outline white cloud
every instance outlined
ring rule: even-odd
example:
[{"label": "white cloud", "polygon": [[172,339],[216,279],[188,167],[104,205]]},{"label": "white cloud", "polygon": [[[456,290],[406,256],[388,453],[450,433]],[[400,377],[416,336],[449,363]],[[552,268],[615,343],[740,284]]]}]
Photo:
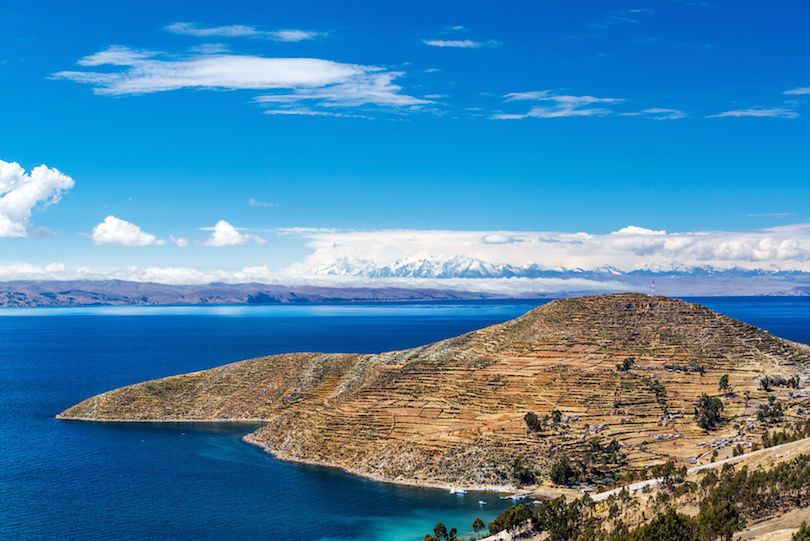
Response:
[{"label": "white cloud", "polygon": [[506,264],[518,267],[536,265],[542,268],[562,270],[579,269],[594,270],[608,266],[627,272],[645,269],[651,270],[703,266],[725,269],[737,267],[753,270],[796,270],[810,272],[810,225],[784,227],[748,232],[721,232],[716,231],[675,233],[632,226],[607,234],[548,232],[429,231],[415,230],[357,231],[297,230],[288,232],[306,238],[313,253],[302,262],[292,266],[289,273],[305,276],[319,269],[334,268],[340,261],[343,269],[357,262],[370,262],[376,267],[413,264],[423,261],[442,263],[456,258],[477,260],[492,265]]},{"label": "white cloud", "polygon": [[38,265],[22,262],[10,262],[8,263],[0,263],[0,281],[27,280],[46,280],[69,279],[80,279],[83,277],[75,274],[69,275],[65,275],[65,265],[59,262],[55,262],[45,265]]},{"label": "white cloud", "polygon": [[513,237],[501,234],[495,233],[485,235],[482,239],[483,244],[507,244],[516,242],[520,242],[520,240]]},{"label": "white cloud", "polygon": [[161,245],[166,244],[165,240],[159,239],[154,235],[146,233],[138,226],[134,224],[111,215],[106,217],[104,221],[93,228],[92,233],[85,236],[98,245],[109,245],[125,247],[137,247],[153,245]]},{"label": "white cloud", "polygon": [[796,112],[785,108],[749,108],[751,109],[733,110],[707,116],[707,118],[736,117],[763,117],[786,118],[796,118],[800,115]]},{"label": "white cloud", "polygon": [[617,231],[611,233],[609,234],[613,236],[628,235],[656,235],[654,236],[666,235],[666,230],[652,230],[636,226],[628,226]]},{"label": "white cloud", "polygon": [[314,102],[318,105],[347,107],[371,104],[390,107],[417,106],[432,102],[399,93],[403,89],[391,81],[402,76],[403,72],[388,72],[384,68],[343,63],[313,58],[269,58],[247,55],[225,54],[197,54],[181,58],[162,59],[163,53],[135,50],[124,47],[113,47],[81,59],[78,64],[86,67],[105,66],[116,66],[123,69],[111,72],[77,71],[60,71],[52,77],[93,85],[95,94],[110,95],[134,95],[182,89],[267,90],[277,93],[257,97],[255,101],[283,108],[293,108],[301,101]]},{"label": "white cloud", "polygon": [[207,230],[213,230],[212,236],[202,244],[206,246],[217,247],[233,246],[244,245],[251,241],[263,244],[268,241],[258,236],[240,233],[237,229],[225,220],[221,220],[212,228],[203,228]]},{"label": "white cloud", "polygon": [[249,200],[249,205],[253,207],[263,207],[267,208],[272,207],[278,207],[279,205],[280,204],[269,202],[265,202],[259,201],[254,198],[251,197]]},{"label": "white cloud", "polygon": [[272,33],[281,41],[290,42],[295,42],[304,40],[313,39],[324,34],[316,32],[297,30],[291,30],[279,30]]},{"label": "white cloud", "polygon": [[747,217],[766,217],[785,218],[796,214],[796,212],[781,212],[777,213],[751,213],[744,215]]},{"label": "white cloud", "polygon": [[489,46],[494,46],[499,44],[499,42],[492,40],[481,42],[473,41],[468,39],[462,40],[450,40],[428,39],[423,39],[422,42],[427,45],[432,46],[439,47],[462,48],[479,48]]},{"label": "white cloud", "polygon": [[[54,168],[49,168],[44,165],[37,166],[28,174],[17,162],[6,162],[0,159],[0,237],[24,237],[29,235],[30,219],[33,209],[40,204],[44,208],[52,204],[56,204],[64,193],[73,187],[75,183],[73,179]],[[44,228],[37,230],[44,233]]]},{"label": "white cloud", "polygon": [[[313,251],[307,258],[280,272],[273,272],[263,265],[237,269],[201,269],[185,267],[128,267],[109,270],[70,269],[58,262],[43,266],[18,262],[0,263],[0,280],[29,279],[114,279],[175,284],[198,284],[214,282],[239,283],[250,282],[341,287],[393,287],[449,289],[516,295],[578,291],[598,291],[627,290],[646,283],[642,276],[583,278],[579,271],[685,270],[691,267],[708,267],[719,270],[737,268],[760,271],[789,270],[810,272],[810,222],[745,232],[707,231],[670,232],[631,225],[606,234],[524,231],[444,231],[410,230],[354,231],[296,228],[277,232],[302,237]],[[256,241],[253,237],[221,221],[213,230],[217,245],[223,246]],[[463,275],[455,273],[370,274],[367,269],[438,268],[445,264],[468,273]],[[503,278],[479,278],[474,272],[500,265],[513,266]],[[514,268],[574,272],[560,277],[521,275]],[[693,283],[685,279],[669,283],[687,295]],[[771,284],[773,292],[786,289],[788,282],[778,278]],[[746,279],[723,294],[740,294],[739,287],[749,287]]]},{"label": "white cloud", "polygon": [[783,94],[790,95],[806,95],[810,94],[810,87],[803,87],[801,88],[797,88],[783,92]]},{"label": "white cloud", "polygon": [[170,236],[170,240],[176,245],[179,247],[186,247],[190,246],[190,243],[188,239],[180,237],[181,238],[177,238],[173,236]]},{"label": "white cloud", "polygon": [[508,113],[493,114],[492,119],[554,118],[581,116],[604,116],[612,113],[612,111],[603,107],[591,107],[596,104],[613,104],[625,101],[619,98],[600,98],[588,96],[557,95],[548,90],[505,94],[504,98],[506,102],[519,101],[530,101],[553,102],[552,107],[534,107],[527,113],[512,114]]},{"label": "white cloud", "polygon": [[623,113],[620,115],[625,116],[641,116],[655,120],[672,120],[685,118],[688,115],[683,111],[675,109],[663,108],[648,108],[639,112]]},{"label": "white cloud", "polygon": [[[269,106],[281,107],[281,109],[267,111],[272,113],[291,111],[295,113],[299,103],[307,102],[324,107],[355,107],[365,105],[373,105],[393,107],[413,107],[433,103],[428,100],[420,99],[400,93],[401,87],[393,83],[394,79],[405,74],[401,72],[388,72],[374,71],[378,68],[370,68],[367,72],[358,72],[341,82],[334,84],[302,86],[292,89],[293,93],[281,93],[259,96],[254,101]],[[313,112],[305,108],[303,114],[323,114],[320,112]]]},{"label": "white cloud", "polygon": [[199,37],[243,37],[269,39],[277,41],[294,42],[311,39],[324,35],[323,33],[309,31],[289,29],[272,31],[262,31],[250,26],[236,25],[214,27],[204,28],[194,23],[182,22],[178,22],[166,26],[165,30],[175,34]]}]

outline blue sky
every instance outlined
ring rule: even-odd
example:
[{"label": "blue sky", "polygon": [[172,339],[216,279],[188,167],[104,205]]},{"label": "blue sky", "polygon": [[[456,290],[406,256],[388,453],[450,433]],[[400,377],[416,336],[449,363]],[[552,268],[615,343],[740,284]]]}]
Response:
[{"label": "blue sky", "polygon": [[[0,6],[0,105],[5,127],[0,136],[0,278],[111,277],[168,281],[244,280],[291,281],[337,260],[390,261],[401,259],[472,257],[495,263],[536,264],[553,268],[616,266],[625,270],[680,264],[810,271],[810,4],[803,0],[777,2],[645,0],[622,2],[410,2],[396,6],[370,2],[133,2],[5,0]],[[554,247],[578,237],[565,251]],[[504,242],[483,242],[494,234]]]}]

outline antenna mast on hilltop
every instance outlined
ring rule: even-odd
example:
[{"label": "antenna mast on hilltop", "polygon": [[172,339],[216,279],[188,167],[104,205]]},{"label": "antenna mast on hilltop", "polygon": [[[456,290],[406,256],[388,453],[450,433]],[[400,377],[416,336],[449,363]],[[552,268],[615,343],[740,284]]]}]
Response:
[{"label": "antenna mast on hilltop", "polygon": [[654,298],[655,294],[655,282],[653,277],[651,280],[651,294]]}]

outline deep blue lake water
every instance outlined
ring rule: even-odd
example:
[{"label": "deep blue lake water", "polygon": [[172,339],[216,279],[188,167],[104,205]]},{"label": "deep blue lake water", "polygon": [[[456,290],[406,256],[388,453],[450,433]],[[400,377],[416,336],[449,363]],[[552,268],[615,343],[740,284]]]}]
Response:
[{"label": "deep blue lake water", "polygon": [[[51,309],[0,309],[0,539],[202,539],[421,540],[439,520],[469,536],[476,515],[488,523],[507,505],[492,494],[451,495],[441,490],[418,489],[370,482],[327,468],[311,467],[277,461],[239,439],[248,429],[226,425],[129,425],[56,421],[54,415],[89,396],[130,383],[207,368],[247,358],[291,351],[376,352],[416,346],[514,318],[543,302],[534,301],[513,302],[282,306],[61,308]],[[793,340],[810,343],[810,297],[690,299]],[[483,508],[476,503],[482,499],[491,502]]]}]

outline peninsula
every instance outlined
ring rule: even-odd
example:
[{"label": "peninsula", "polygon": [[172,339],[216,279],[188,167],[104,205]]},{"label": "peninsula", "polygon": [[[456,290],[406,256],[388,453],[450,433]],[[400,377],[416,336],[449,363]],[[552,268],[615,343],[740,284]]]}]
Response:
[{"label": "peninsula", "polygon": [[[696,304],[674,299],[632,293],[555,300],[514,320],[418,348],[373,354],[290,353],[247,360],[208,370],[136,384],[94,396],[56,416],[61,419],[104,421],[261,421],[266,424],[244,438],[282,459],[333,466],[373,479],[445,487],[513,487],[524,485],[608,485],[643,476],[648,468],[672,460],[698,465],[761,445],[773,423],[802,418],[810,408],[804,386],[805,367],[810,366],[810,349]],[[569,462],[578,466],[560,471]]]}]

